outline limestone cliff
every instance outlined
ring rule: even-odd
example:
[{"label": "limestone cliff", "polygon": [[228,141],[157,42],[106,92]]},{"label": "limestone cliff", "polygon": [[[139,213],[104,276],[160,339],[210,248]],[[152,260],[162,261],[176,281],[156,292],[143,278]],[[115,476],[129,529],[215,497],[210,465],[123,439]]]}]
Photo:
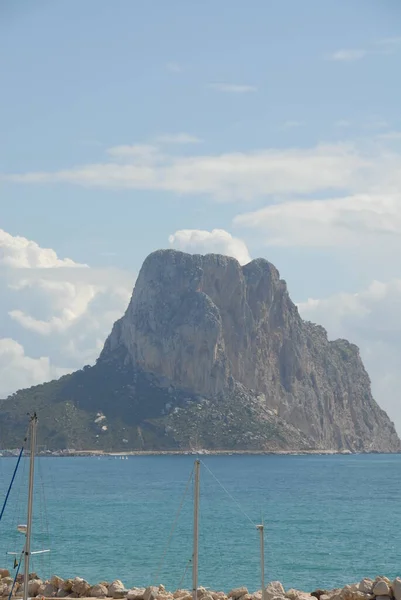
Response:
[{"label": "limestone cliff", "polygon": [[235,259],[219,255],[192,255],[172,250],[153,252],[145,261],[139,274],[131,301],[125,314],[114,326],[99,359],[99,364],[117,360],[158,378],[161,386],[170,386],[200,396],[213,404],[213,399],[224,398],[229,404],[237,402],[237,390],[241,388],[241,402],[252,404],[252,398],[257,398],[259,415],[276,415],[280,422],[294,428],[304,439],[304,444],[323,449],[348,449],[354,451],[396,451],[400,443],[393,425],[371,396],[369,378],[360,359],[358,348],[345,340],[329,341],[324,328],[302,320],[296,307],[289,297],[286,284],[275,267],[265,259],[257,259],[242,267]]},{"label": "limestone cliff", "polygon": [[234,259],[218,255],[191,255],[171,250],[153,252],[143,263],[127,312],[115,325],[96,364],[55,381],[18,392],[0,403],[0,447],[17,447],[26,431],[26,413],[34,407],[40,418],[39,442],[51,449],[69,448],[115,450],[192,450],[196,449],[266,451],[289,450],[336,450],[392,452],[400,450],[400,442],[391,421],[372,398],[369,378],[362,364],[357,347],[344,340],[328,341],[324,328],[301,319],[276,268],[266,260],[257,259],[242,267]]}]

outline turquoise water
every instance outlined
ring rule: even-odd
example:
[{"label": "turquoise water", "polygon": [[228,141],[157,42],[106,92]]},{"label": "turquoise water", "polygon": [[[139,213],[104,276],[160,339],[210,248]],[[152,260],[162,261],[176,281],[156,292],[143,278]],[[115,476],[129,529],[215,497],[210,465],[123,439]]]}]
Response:
[{"label": "turquoise water", "polygon": [[[279,579],[287,587],[295,587],[311,591],[317,587],[334,587],[370,576],[385,574],[391,577],[401,574],[401,455],[358,455],[349,456],[205,456],[201,459],[228,491],[228,495],[205,468],[201,466],[200,568],[199,583],[214,589],[227,589],[244,584],[252,590],[260,588],[259,535],[252,522],[259,523],[263,514],[266,531],[266,581]],[[51,554],[35,557],[33,568],[43,577],[56,573],[63,577],[79,575],[92,582],[121,578],[126,586],[164,583],[169,589],[181,586],[190,587],[190,569],[186,570],[192,551],[192,485],[185,499],[170,545],[164,551],[194,463],[191,456],[145,456],[120,460],[113,457],[95,458],[39,458],[36,462],[35,534],[32,550],[51,547]],[[20,550],[23,537],[15,531],[16,524],[26,522],[25,512],[27,463],[25,459],[11,496],[7,511],[0,525],[0,567],[13,565],[6,551]],[[2,503],[15,462],[13,458],[0,458],[0,497]]]}]

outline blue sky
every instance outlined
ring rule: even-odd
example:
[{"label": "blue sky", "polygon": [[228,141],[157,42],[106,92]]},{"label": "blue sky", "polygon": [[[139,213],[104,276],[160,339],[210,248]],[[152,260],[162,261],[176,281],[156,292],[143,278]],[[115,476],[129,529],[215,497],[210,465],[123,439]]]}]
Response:
[{"label": "blue sky", "polygon": [[[0,7],[0,66],[2,89],[0,96],[0,227],[8,236],[3,239],[4,267],[10,270],[11,260],[33,248],[15,241],[18,235],[56,253],[58,258],[86,264],[106,279],[111,272],[108,292],[101,292],[111,314],[98,326],[96,339],[89,333],[83,342],[87,359],[92,361],[114,317],[123,310],[127,296],[122,292],[115,305],[111,299],[116,273],[129,290],[144,258],[152,250],[170,245],[191,251],[222,251],[238,256],[264,256],[273,262],[287,281],[292,296],[309,319],[322,321],[331,336],[343,335],[359,343],[379,400],[395,412],[397,372],[386,358],[375,375],[377,355],[395,358],[393,326],[384,320],[398,311],[399,260],[401,225],[401,80],[401,5],[399,0],[302,0],[206,1],[62,0],[3,0]],[[57,370],[79,366],[60,352],[61,342],[69,344],[82,318],[97,319],[104,306],[96,295],[100,292],[81,288],[75,276],[68,283],[74,309],[49,293],[49,284],[25,286],[23,294],[10,296],[10,276],[8,272],[6,302],[2,309],[0,337],[21,345],[27,373],[43,355]],[[37,316],[47,288],[49,314]],[[41,260],[37,251],[25,266],[36,270]],[[42,250],[52,269],[61,265]],[[18,317],[16,309],[31,317],[31,321]],[[378,281],[386,288],[379,293],[373,282]],[[73,316],[60,325],[60,314]],[[385,383],[378,376],[386,369]]]}]

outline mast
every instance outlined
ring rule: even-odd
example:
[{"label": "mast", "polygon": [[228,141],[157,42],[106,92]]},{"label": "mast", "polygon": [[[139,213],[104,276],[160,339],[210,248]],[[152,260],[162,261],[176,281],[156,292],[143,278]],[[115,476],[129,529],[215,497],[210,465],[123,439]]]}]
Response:
[{"label": "mast", "polygon": [[193,579],[193,600],[197,600],[198,578],[198,547],[199,525],[199,503],[200,481],[200,462],[198,458],[195,462],[195,469],[194,492],[194,513],[193,536],[193,567],[192,571]]},{"label": "mast", "polygon": [[262,596],[262,600],[265,600],[265,574],[264,569],[265,565],[264,554],[264,526],[265,525],[261,524],[256,526],[260,534],[260,552],[261,572],[261,576]]},{"label": "mast", "polygon": [[37,424],[38,420],[35,412],[31,417],[30,424],[30,462],[29,477],[28,500],[28,508],[27,519],[26,538],[24,552],[24,589],[23,600],[28,600],[29,565],[31,540],[32,519],[33,513],[33,498],[34,476],[35,453],[36,447],[36,438]]}]

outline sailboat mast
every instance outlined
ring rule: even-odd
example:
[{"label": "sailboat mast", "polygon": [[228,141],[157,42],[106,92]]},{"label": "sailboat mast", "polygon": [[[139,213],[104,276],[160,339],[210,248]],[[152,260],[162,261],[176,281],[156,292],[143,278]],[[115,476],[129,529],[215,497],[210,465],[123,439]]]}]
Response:
[{"label": "sailboat mast", "polygon": [[194,496],[194,513],[193,536],[193,567],[192,571],[193,577],[193,600],[197,600],[198,578],[198,548],[199,526],[199,513],[200,479],[200,461],[196,459],[195,463]]},{"label": "sailboat mast", "polygon": [[262,600],[265,600],[265,574],[264,569],[265,565],[264,554],[264,526],[265,525],[261,524],[256,526],[260,534],[260,552],[261,572],[261,576],[262,596]]},{"label": "sailboat mast", "polygon": [[34,476],[35,454],[36,446],[37,416],[35,412],[30,419],[30,462],[29,477],[28,500],[27,526],[26,533],[26,539],[24,551],[24,589],[23,600],[28,600],[29,567],[31,540],[32,519],[33,513],[33,498]]}]

